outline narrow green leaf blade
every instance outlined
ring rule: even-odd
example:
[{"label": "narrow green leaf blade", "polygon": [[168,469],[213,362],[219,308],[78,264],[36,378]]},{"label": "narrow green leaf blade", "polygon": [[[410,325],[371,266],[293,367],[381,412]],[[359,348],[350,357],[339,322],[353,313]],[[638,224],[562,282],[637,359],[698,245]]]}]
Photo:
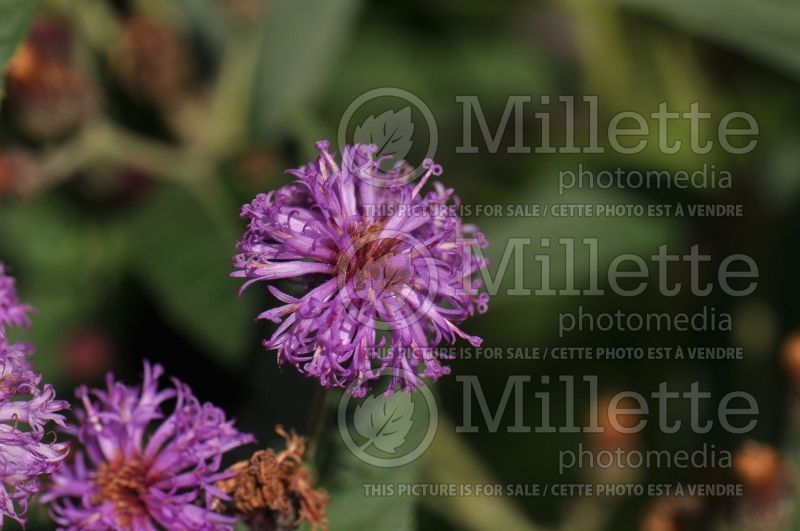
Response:
[{"label": "narrow green leaf blade", "polygon": [[800,76],[800,7],[797,3],[782,0],[709,0],[702,2],[691,0],[674,0],[667,2],[656,0],[616,0],[619,4],[651,13],[668,22],[718,41],[732,48],[738,49],[754,57],[796,76]]},{"label": "narrow green leaf blade", "polygon": [[271,2],[262,33],[262,53],[256,78],[254,128],[259,137],[267,137],[294,108],[311,103],[324,86],[331,71],[331,66],[347,35],[350,24],[356,15],[360,0],[277,0]]}]

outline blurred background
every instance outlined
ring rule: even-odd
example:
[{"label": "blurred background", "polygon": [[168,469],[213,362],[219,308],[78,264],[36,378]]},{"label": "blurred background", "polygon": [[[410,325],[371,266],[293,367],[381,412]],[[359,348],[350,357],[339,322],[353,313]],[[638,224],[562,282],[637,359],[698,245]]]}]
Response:
[{"label": "blurred background", "polygon": [[[360,465],[341,448],[332,408],[326,416],[313,466],[331,496],[330,521],[332,530],[618,530],[797,529],[791,463],[800,449],[795,430],[796,389],[800,389],[800,342],[791,335],[800,322],[797,234],[800,228],[800,5],[790,0],[495,0],[170,0],[44,0],[17,2],[26,15],[0,21],[0,33],[12,37],[33,23],[9,65],[0,120],[0,257],[19,280],[20,297],[37,307],[33,331],[24,337],[37,345],[36,365],[66,399],[80,383],[98,384],[109,370],[134,383],[144,358],[162,363],[169,373],[189,383],[200,398],[220,405],[265,446],[274,443],[276,422],[307,433],[316,387],[259,346],[272,326],[253,319],[274,300],[257,288],[237,299],[238,282],[229,278],[231,255],[244,227],[238,208],[256,194],[290,182],[283,172],[313,157],[316,139],[335,139],[342,112],[361,94],[376,87],[399,87],[418,95],[435,115],[440,133],[436,159],[465,203],[727,203],[744,205],[742,218],[473,218],[490,240],[489,257],[497,264],[510,237],[598,237],[604,263],[617,253],[654,254],[660,244],[682,253],[695,243],[715,258],[743,252],[758,261],[759,289],[748,298],[661,296],[651,290],[641,297],[507,297],[502,288],[486,314],[463,325],[490,346],[672,345],[744,347],[744,360],[583,362],[454,360],[454,373],[479,374],[486,394],[496,405],[510,375],[598,375],[603,396],[622,391],[653,392],[664,379],[683,391],[696,380],[717,396],[736,389],[755,395],[762,410],[750,444],[719,429],[705,435],[662,435],[653,428],[634,438],[612,433],[604,440],[560,434],[455,434],[452,426],[461,422],[462,387],[451,376],[435,385],[443,420],[433,446],[419,462],[387,471]],[[493,131],[510,96],[589,95],[599,96],[601,124],[620,111],[655,112],[662,101],[683,112],[695,101],[715,115],[744,110],[759,120],[759,147],[746,157],[716,149],[703,157],[685,150],[668,157],[651,148],[638,155],[523,155],[506,153],[514,138],[510,127],[498,153],[458,154],[464,130],[458,95],[477,95]],[[571,483],[593,481],[744,483],[744,497],[456,498],[364,497],[363,482],[428,482]],[[689,450],[710,443],[737,456],[730,469],[558,472],[557,451],[579,444]],[[676,334],[618,333],[558,335],[557,314],[580,306],[591,312],[696,312],[707,306],[733,316],[733,331]],[[584,190],[558,197],[557,172],[582,165],[588,169],[695,171],[708,163],[733,174],[732,189]],[[563,138],[563,107],[552,107],[553,138]],[[44,511],[32,510],[30,529],[52,529]],[[537,127],[529,116],[528,145],[537,145]],[[578,114],[579,141],[585,141],[587,117]],[[564,410],[563,396],[553,394],[553,411]],[[584,283],[586,262],[578,260],[577,279]],[[686,125],[675,128],[676,138],[689,139]],[[425,156],[415,145],[408,160]],[[525,283],[537,288],[536,271]]]}]

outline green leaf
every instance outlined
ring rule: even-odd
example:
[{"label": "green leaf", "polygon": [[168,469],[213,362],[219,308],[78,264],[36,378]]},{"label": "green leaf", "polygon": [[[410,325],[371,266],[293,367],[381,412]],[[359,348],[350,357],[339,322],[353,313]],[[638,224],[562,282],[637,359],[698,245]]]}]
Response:
[{"label": "green leaf", "polygon": [[129,226],[128,264],[149,289],[152,296],[172,324],[185,332],[197,345],[227,364],[234,364],[240,361],[246,353],[251,337],[250,331],[255,315],[255,309],[237,296],[238,283],[229,278],[231,257],[235,243],[229,239],[229,230],[223,230],[200,204],[182,187],[172,186],[164,189],[150,204],[139,210]]},{"label": "green leaf", "polygon": [[774,66],[800,77],[800,7],[797,3],[786,0],[708,0],[701,2],[694,0],[673,0],[666,2],[659,0],[616,0],[621,4],[654,13],[664,19],[701,35],[706,35],[731,47],[739,49]]},{"label": "green leaf", "polygon": [[378,529],[391,529],[395,531],[411,531],[416,529],[414,500],[410,497],[386,496],[366,496],[365,485],[400,484],[416,482],[419,466],[413,463],[392,469],[380,469],[359,461],[346,450],[342,450],[342,458],[339,462],[339,468],[332,479],[324,483],[332,496],[328,514],[331,529],[346,529],[352,531],[372,531]]},{"label": "green leaf", "polygon": [[270,3],[267,19],[262,30],[262,50],[256,79],[254,128],[257,135],[263,138],[273,133],[287,115],[283,113],[313,102],[325,84],[336,56],[342,45],[357,11],[360,0],[276,0]]},{"label": "green leaf", "polygon": [[[451,419],[442,415],[436,437],[429,451],[425,456],[420,481],[424,483],[475,485],[494,485],[500,483],[463,436],[459,436]],[[543,531],[537,525],[529,521],[512,500],[504,496],[444,496],[423,498],[421,502],[434,512],[452,524],[454,528],[466,531],[485,531],[504,530],[527,531]]]},{"label": "green leaf", "polygon": [[4,72],[19,43],[23,40],[30,26],[37,3],[37,0],[0,0],[0,69]]}]

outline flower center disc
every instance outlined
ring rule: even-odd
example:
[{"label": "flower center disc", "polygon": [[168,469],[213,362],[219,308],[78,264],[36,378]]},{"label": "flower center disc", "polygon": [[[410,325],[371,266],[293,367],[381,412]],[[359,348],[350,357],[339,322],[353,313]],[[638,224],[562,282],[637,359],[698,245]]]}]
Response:
[{"label": "flower center disc", "polygon": [[346,283],[358,274],[360,282],[364,282],[377,277],[388,260],[392,256],[392,252],[401,241],[397,238],[381,238],[380,234],[383,229],[382,223],[375,223],[363,228],[355,227],[350,229],[350,235],[353,242],[353,249],[341,252],[337,258],[337,269],[343,276]]},{"label": "flower center disc", "polygon": [[101,502],[111,501],[115,506],[118,523],[125,528],[130,526],[134,517],[146,515],[146,509],[141,499],[141,495],[147,491],[147,466],[138,459],[130,460],[118,459],[109,463],[101,463],[98,468],[96,483],[99,490],[97,501]]}]

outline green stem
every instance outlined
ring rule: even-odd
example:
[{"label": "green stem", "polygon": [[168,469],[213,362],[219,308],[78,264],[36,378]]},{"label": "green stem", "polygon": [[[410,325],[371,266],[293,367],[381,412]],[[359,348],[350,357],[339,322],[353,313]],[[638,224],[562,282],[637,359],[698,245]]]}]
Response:
[{"label": "green stem", "polygon": [[308,460],[312,461],[316,452],[319,442],[319,436],[322,431],[322,427],[324,423],[327,398],[329,394],[328,389],[321,386],[317,386],[313,397],[306,433],[309,442],[307,452]]}]

